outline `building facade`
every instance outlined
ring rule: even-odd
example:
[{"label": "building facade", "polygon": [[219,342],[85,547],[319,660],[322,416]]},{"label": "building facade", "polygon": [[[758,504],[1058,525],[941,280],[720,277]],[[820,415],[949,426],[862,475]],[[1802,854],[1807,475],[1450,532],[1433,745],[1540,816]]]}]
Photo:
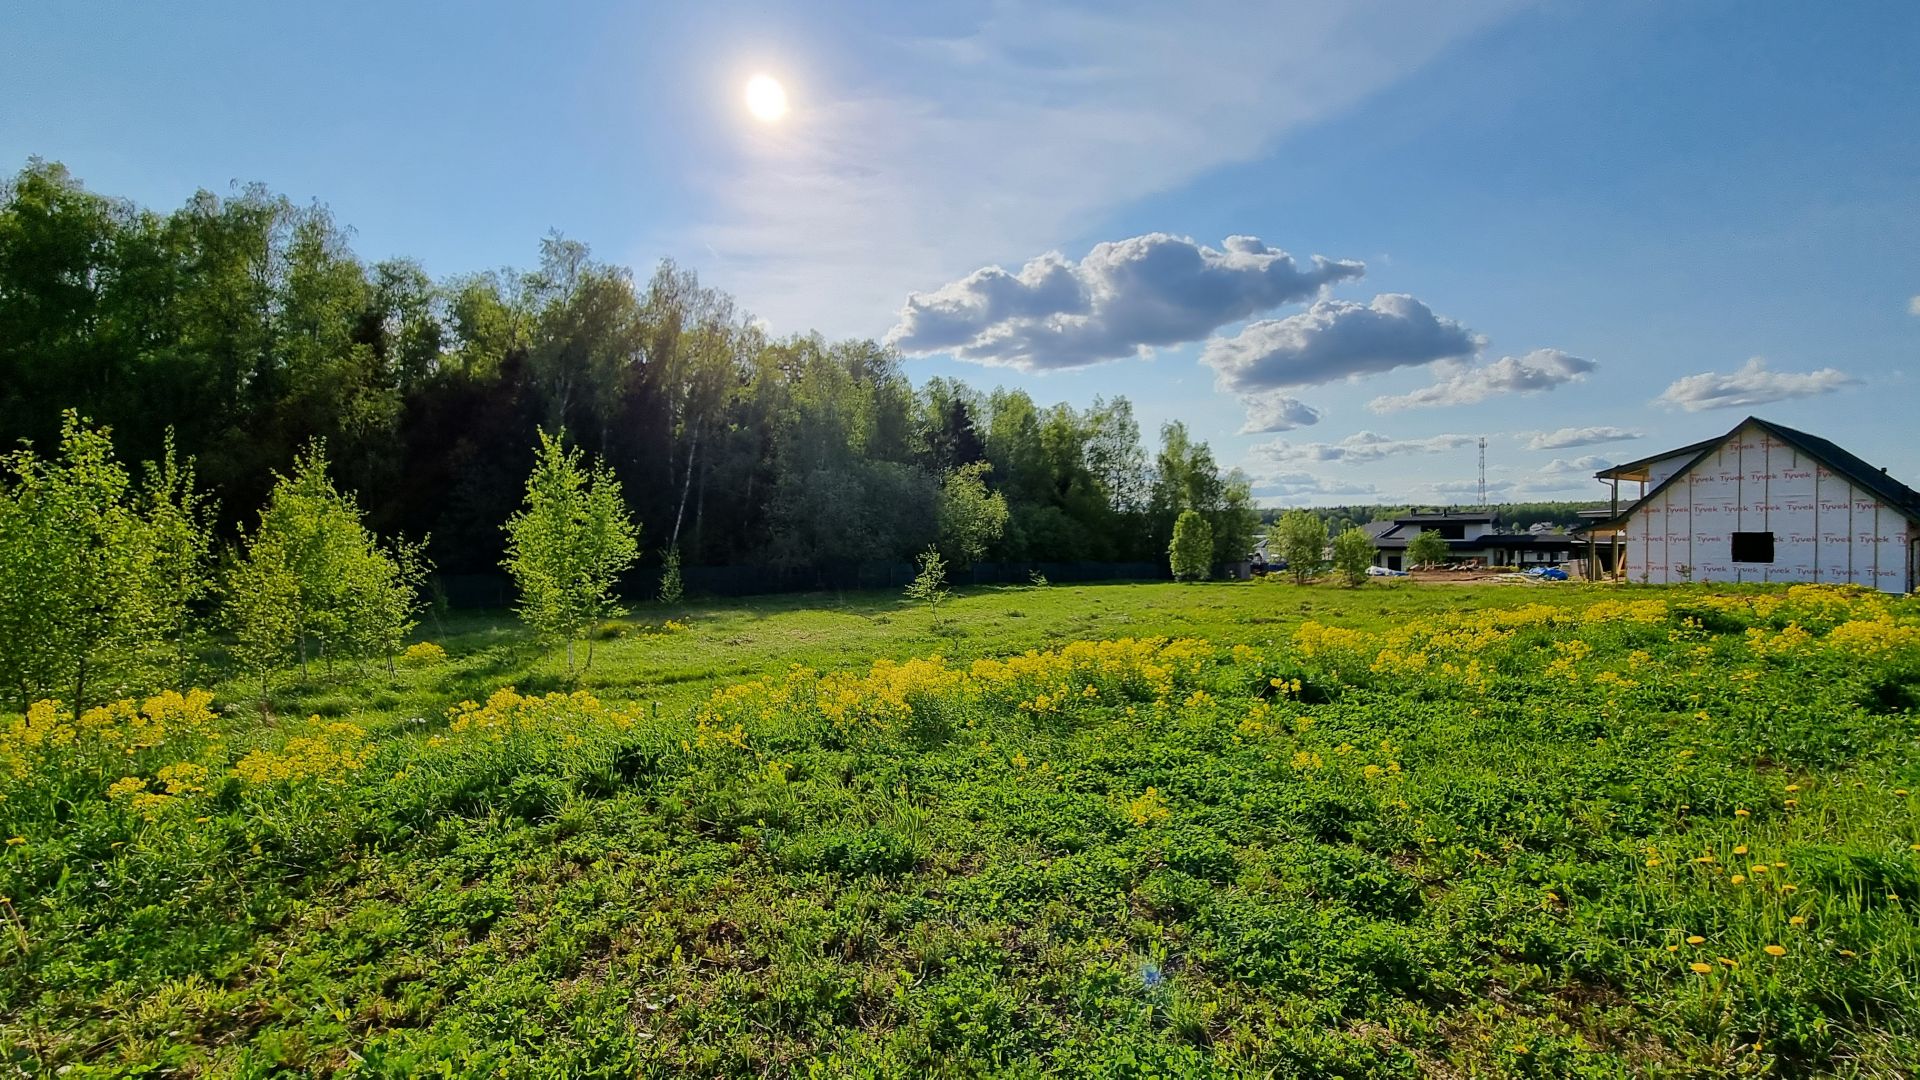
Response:
[{"label": "building facade", "polygon": [[1825,439],[1751,417],[1723,436],[1599,472],[1595,477],[1614,486],[1617,500],[1623,483],[1639,485],[1635,499],[1609,518],[1582,529],[1593,539],[1592,559],[1608,553],[1614,577],[1642,583],[1732,582],[1849,583],[1891,593],[1913,592],[1920,575],[1920,494]]}]

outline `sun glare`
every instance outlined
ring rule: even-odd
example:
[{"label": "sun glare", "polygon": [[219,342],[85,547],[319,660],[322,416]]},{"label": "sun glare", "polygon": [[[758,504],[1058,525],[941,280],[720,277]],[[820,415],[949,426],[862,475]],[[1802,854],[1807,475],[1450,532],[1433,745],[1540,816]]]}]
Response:
[{"label": "sun glare", "polygon": [[768,123],[776,122],[784,116],[788,110],[787,94],[781,84],[771,76],[763,73],[753,76],[746,85],[745,98],[749,110],[756,119]]}]

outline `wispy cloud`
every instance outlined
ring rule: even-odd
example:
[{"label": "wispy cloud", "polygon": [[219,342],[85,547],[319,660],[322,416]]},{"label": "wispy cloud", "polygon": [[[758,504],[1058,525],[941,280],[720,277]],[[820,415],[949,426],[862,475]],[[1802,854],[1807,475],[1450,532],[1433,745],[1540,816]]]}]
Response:
[{"label": "wispy cloud", "polygon": [[1373,500],[1379,497],[1378,488],[1370,483],[1333,479],[1302,471],[1277,471],[1254,477],[1252,491],[1255,497],[1265,502],[1283,505],[1314,505],[1334,501]]},{"label": "wispy cloud", "polygon": [[1202,10],[1145,3],[1067,8],[1019,0],[991,6],[978,24],[937,40],[873,40],[862,43],[876,54],[914,57],[897,71],[857,70],[839,84],[800,87],[785,122],[744,131],[737,162],[692,180],[712,195],[709,213],[676,241],[681,250],[708,252],[701,268],[781,332],[816,327],[829,334],[880,334],[911,290],[935,288],[983,265],[1012,264],[1081,234],[1120,207],[1181,186],[1223,165],[1257,158],[1290,131],[1328,117],[1402,78],[1454,43],[1515,9],[1507,2],[1437,5],[1408,0],[1256,5],[1220,2]]},{"label": "wispy cloud", "polygon": [[1186,238],[1155,233],[1097,245],[1077,264],[1053,252],[1027,262],[1017,274],[989,266],[929,293],[912,293],[886,340],[909,355],[945,352],[966,360],[1033,371],[1076,367],[1140,354],[1152,348],[1196,341],[1224,325],[1312,296],[1328,285],[1364,275],[1364,264],[1315,257],[1306,265],[1253,237],[1230,236],[1219,250]]},{"label": "wispy cloud", "polygon": [[1907,307],[1908,313],[1915,316],[1920,316],[1920,294],[1917,294],[1909,299]]},{"label": "wispy cloud", "polygon": [[1295,443],[1285,440],[1276,440],[1255,446],[1250,452],[1248,472],[1257,477],[1280,468],[1296,468],[1301,465],[1334,463],[1365,464],[1396,456],[1438,453],[1474,445],[1478,437],[1461,434],[1445,434],[1421,439],[1398,439],[1368,431],[1361,431],[1336,442]]},{"label": "wispy cloud", "polygon": [[1778,401],[1826,394],[1859,382],[1852,376],[1832,367],[1801,373],[1772,371],[1762,357],[1754,357],[1733,373],[1708,372],[1686,376],[1675,381],[1655,400],[1659,403],[1693,412],[1713,409],[1746,407]]},{"label": "wispy cloud", "polygon": [[1372,411],[1383,413],[1412,408],[1474,404],[1498,395],[1514,393],[1537,393],[1582,380],[1598,366],[1594,361],[1574,356],[1558,349],[1546,348],[1532,351],[1521,357],[1507,356],[1489,363],[1471,364],[1459,361],[1442,361],[1438,366],[1436,384],[1403,395],[1375,397],[1368,405]]},{"label": "wispy cloud", "polygon": [[1583,427],[1566,427],[1550,432],[1523,432],[1516,434],[1515,438],[1524,439],[1528,449],[1535,450],[1561,449],[1644,438],[1644,432],[1613,426],[1587,426]]}]

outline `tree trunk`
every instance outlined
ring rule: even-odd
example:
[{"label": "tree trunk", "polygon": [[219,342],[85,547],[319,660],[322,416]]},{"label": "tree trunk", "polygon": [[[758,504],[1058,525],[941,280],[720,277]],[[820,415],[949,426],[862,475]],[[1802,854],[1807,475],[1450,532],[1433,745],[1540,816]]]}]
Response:
[{"label": "tree trunk", "polygon": [[84,710],[84,703],[88,664],[84,654],[78,662],[74,687],[73,717],[77,726]]},{"label": "tree trunk", "polygon": [[676,511],[669,547],[677,550],[679,546],[679,538],[688,495],[692,484],[693,472],[700,436],[700,427],[697,421],[692,430],[681,494]]}]

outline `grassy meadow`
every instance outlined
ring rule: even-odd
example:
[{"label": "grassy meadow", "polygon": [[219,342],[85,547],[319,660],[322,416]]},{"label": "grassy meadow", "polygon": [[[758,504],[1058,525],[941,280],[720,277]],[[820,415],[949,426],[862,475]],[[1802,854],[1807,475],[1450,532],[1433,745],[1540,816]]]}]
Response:
[{"label": "grassy meadow", "polygon": [[1362,589],[1261,583],[968,589],[932,614],[890,595],[800,596],[646,609],[596,634],[592,666],[575,680],[505,615],[456,615],[428,625],[399,667],[283,675],[263,710],[253,683],[228,681],[83,712],[48,703],[0,720],[0,1064],[23,1075],[106,1076],[894,1076],[1914,1075],[1920,1038],[1920,601],[1831,588],[1368,585]]}]

